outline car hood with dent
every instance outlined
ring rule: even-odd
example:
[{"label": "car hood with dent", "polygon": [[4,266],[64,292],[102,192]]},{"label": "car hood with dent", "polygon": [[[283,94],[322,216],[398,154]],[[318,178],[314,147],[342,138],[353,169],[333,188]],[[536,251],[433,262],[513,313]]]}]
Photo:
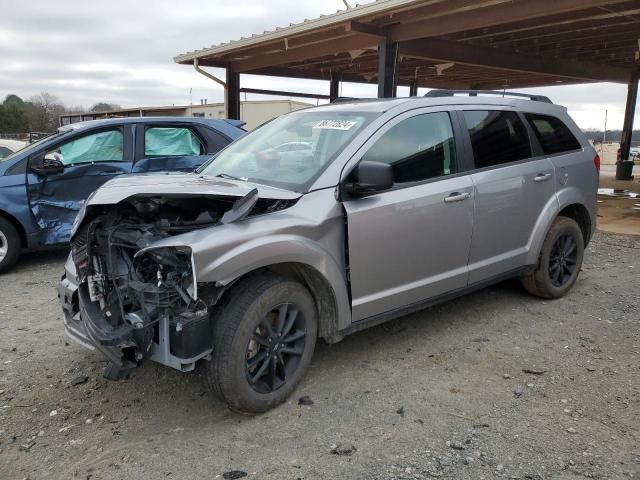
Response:
[{"label": "car hood with dent", "polygon": [[116,204],[132,196],[153,196],[157,195],[178,196],[203,196],[242,197],[257,187],[260,198],[271,199],[294,200],[300,197],[300,193],[274,187],[247,182],[226,179],[199,174],[170,173],[168,174],[128,175],[112,179],[96,191],[87,201],[87,205],[103,205]]},{"label": "car hood with dent", "polygon": [[102,205],[114,205],[135,196],[140,197],[152,197],[156,196],[175,197],[214,197],[235,198],[239,199],[257,189],[258,193],[258,198],[276,200],[297,200],[302,194],[284,189],[238,180],[232,180],[192,173],[168,173],[166,174],[145,174],[127,175],[110,180],[90,195],[79,212],[73,224],[71,235],[73,237],[85,218],[87,207]]}]

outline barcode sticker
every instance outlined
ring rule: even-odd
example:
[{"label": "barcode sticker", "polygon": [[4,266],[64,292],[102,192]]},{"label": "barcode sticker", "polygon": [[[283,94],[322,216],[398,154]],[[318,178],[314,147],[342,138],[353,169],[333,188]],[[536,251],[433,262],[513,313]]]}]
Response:
[{"label": "barcode sticker", "polygon": [[313,128],[321,129],[342,130],[348,130],[352,128],[356,123],[355,121],[347,120],[322,120],[316,124]]}]

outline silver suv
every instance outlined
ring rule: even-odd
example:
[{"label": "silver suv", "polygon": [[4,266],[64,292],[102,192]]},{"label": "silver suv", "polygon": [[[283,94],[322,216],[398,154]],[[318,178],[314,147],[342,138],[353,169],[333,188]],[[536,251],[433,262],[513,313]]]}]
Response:
[{"label": "silver suv", "polygon": [[108,182],[88,199],[73,226],[72,249],[59,289],[66,332],[75,341],[107,356],[106,378],[122,379],[145,358],[187,372],[202,360],[208,385],[234,409],[246,413],[264,412],[287,399],[307,369],[318,338],[335,343],[348,334],[511,277],[520,277],[526,290],[542,298],[557,298],[568,292],[579,274],[585,247],[595,228],[599,157],[564,109],[542,97],[516,98],[453,95],[451,91],[437,91],[426,98],[342,101],[281,116],[230,145],[195,173],[121,177]]}]

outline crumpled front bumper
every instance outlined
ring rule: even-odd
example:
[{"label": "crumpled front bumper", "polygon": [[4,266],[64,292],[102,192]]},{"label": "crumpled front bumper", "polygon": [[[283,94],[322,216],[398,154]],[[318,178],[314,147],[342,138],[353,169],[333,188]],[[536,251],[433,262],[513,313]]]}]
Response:
[{"label": "crumpled front bumper", "polygon": [[[106,333],[100,323],[101,313],[89,299],[86,290],[86,286],[78,284],[75,267],[70,256],[65,265],[65,271],[58,286],[58,295],[63,313],[63,321],[66,335],[73,341],[86,348],[93,351],[98,350],[110,361],[120,368],[130,368],[136,366],[123,357],[121,346],[127,336],[123,331],[121,336],[113,335],[113,331]],[[89,311],[93,309],[98,311]]]},{"label": "crumpled front bumper", "polygon": [[62,276],[58,286],[58,297],[62,308],[65,333],[69,338],[78,344],[90,350],[94,351],[96,347],[87,334],[84,325],[80,316],[79,306],[78,287],[77,281],[75,275],[76,273],[74,264],[69,256],[65,265],[65,272]]},{"label": "crumpled front bumper", "polygon": [[[135,363],[123,356],[123,347],[132,343],[128,340],[131,333],[131,328],[127,326],[119,329],[114,329],[108,325],[102,313],[94,302],[90,301],[86,284],[80,284],[77,279],[75,266],[70,256],[65,265],[65,271],[58,286],[58,294],[62,309],[65,332],[70,339],[89,350],[101,352],[112,364],[123,370],[135,367]],[[199,360],[210,358],[211,348],[206,349],[189,358],[178,357],[172,354],[170,342],[170,320],[165,317],[160,320],[158,326],[158,341],[153,343],[150,354],[148,359],[184,372],[193,370]]]}]

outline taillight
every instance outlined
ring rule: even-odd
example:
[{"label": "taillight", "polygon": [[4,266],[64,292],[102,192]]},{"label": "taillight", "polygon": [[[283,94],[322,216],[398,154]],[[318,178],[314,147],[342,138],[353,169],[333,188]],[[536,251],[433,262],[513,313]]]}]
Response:
[{"label": "taillight", "polygon": [[596,154],[593,160],[595,167],[598,172],[600,171],[601,160],[599,155],[597,154]]},{"label": "taillight", "polygon": [[621,161],[622,157],[622,150],[620,147],[617,151],[617,162]]}]

